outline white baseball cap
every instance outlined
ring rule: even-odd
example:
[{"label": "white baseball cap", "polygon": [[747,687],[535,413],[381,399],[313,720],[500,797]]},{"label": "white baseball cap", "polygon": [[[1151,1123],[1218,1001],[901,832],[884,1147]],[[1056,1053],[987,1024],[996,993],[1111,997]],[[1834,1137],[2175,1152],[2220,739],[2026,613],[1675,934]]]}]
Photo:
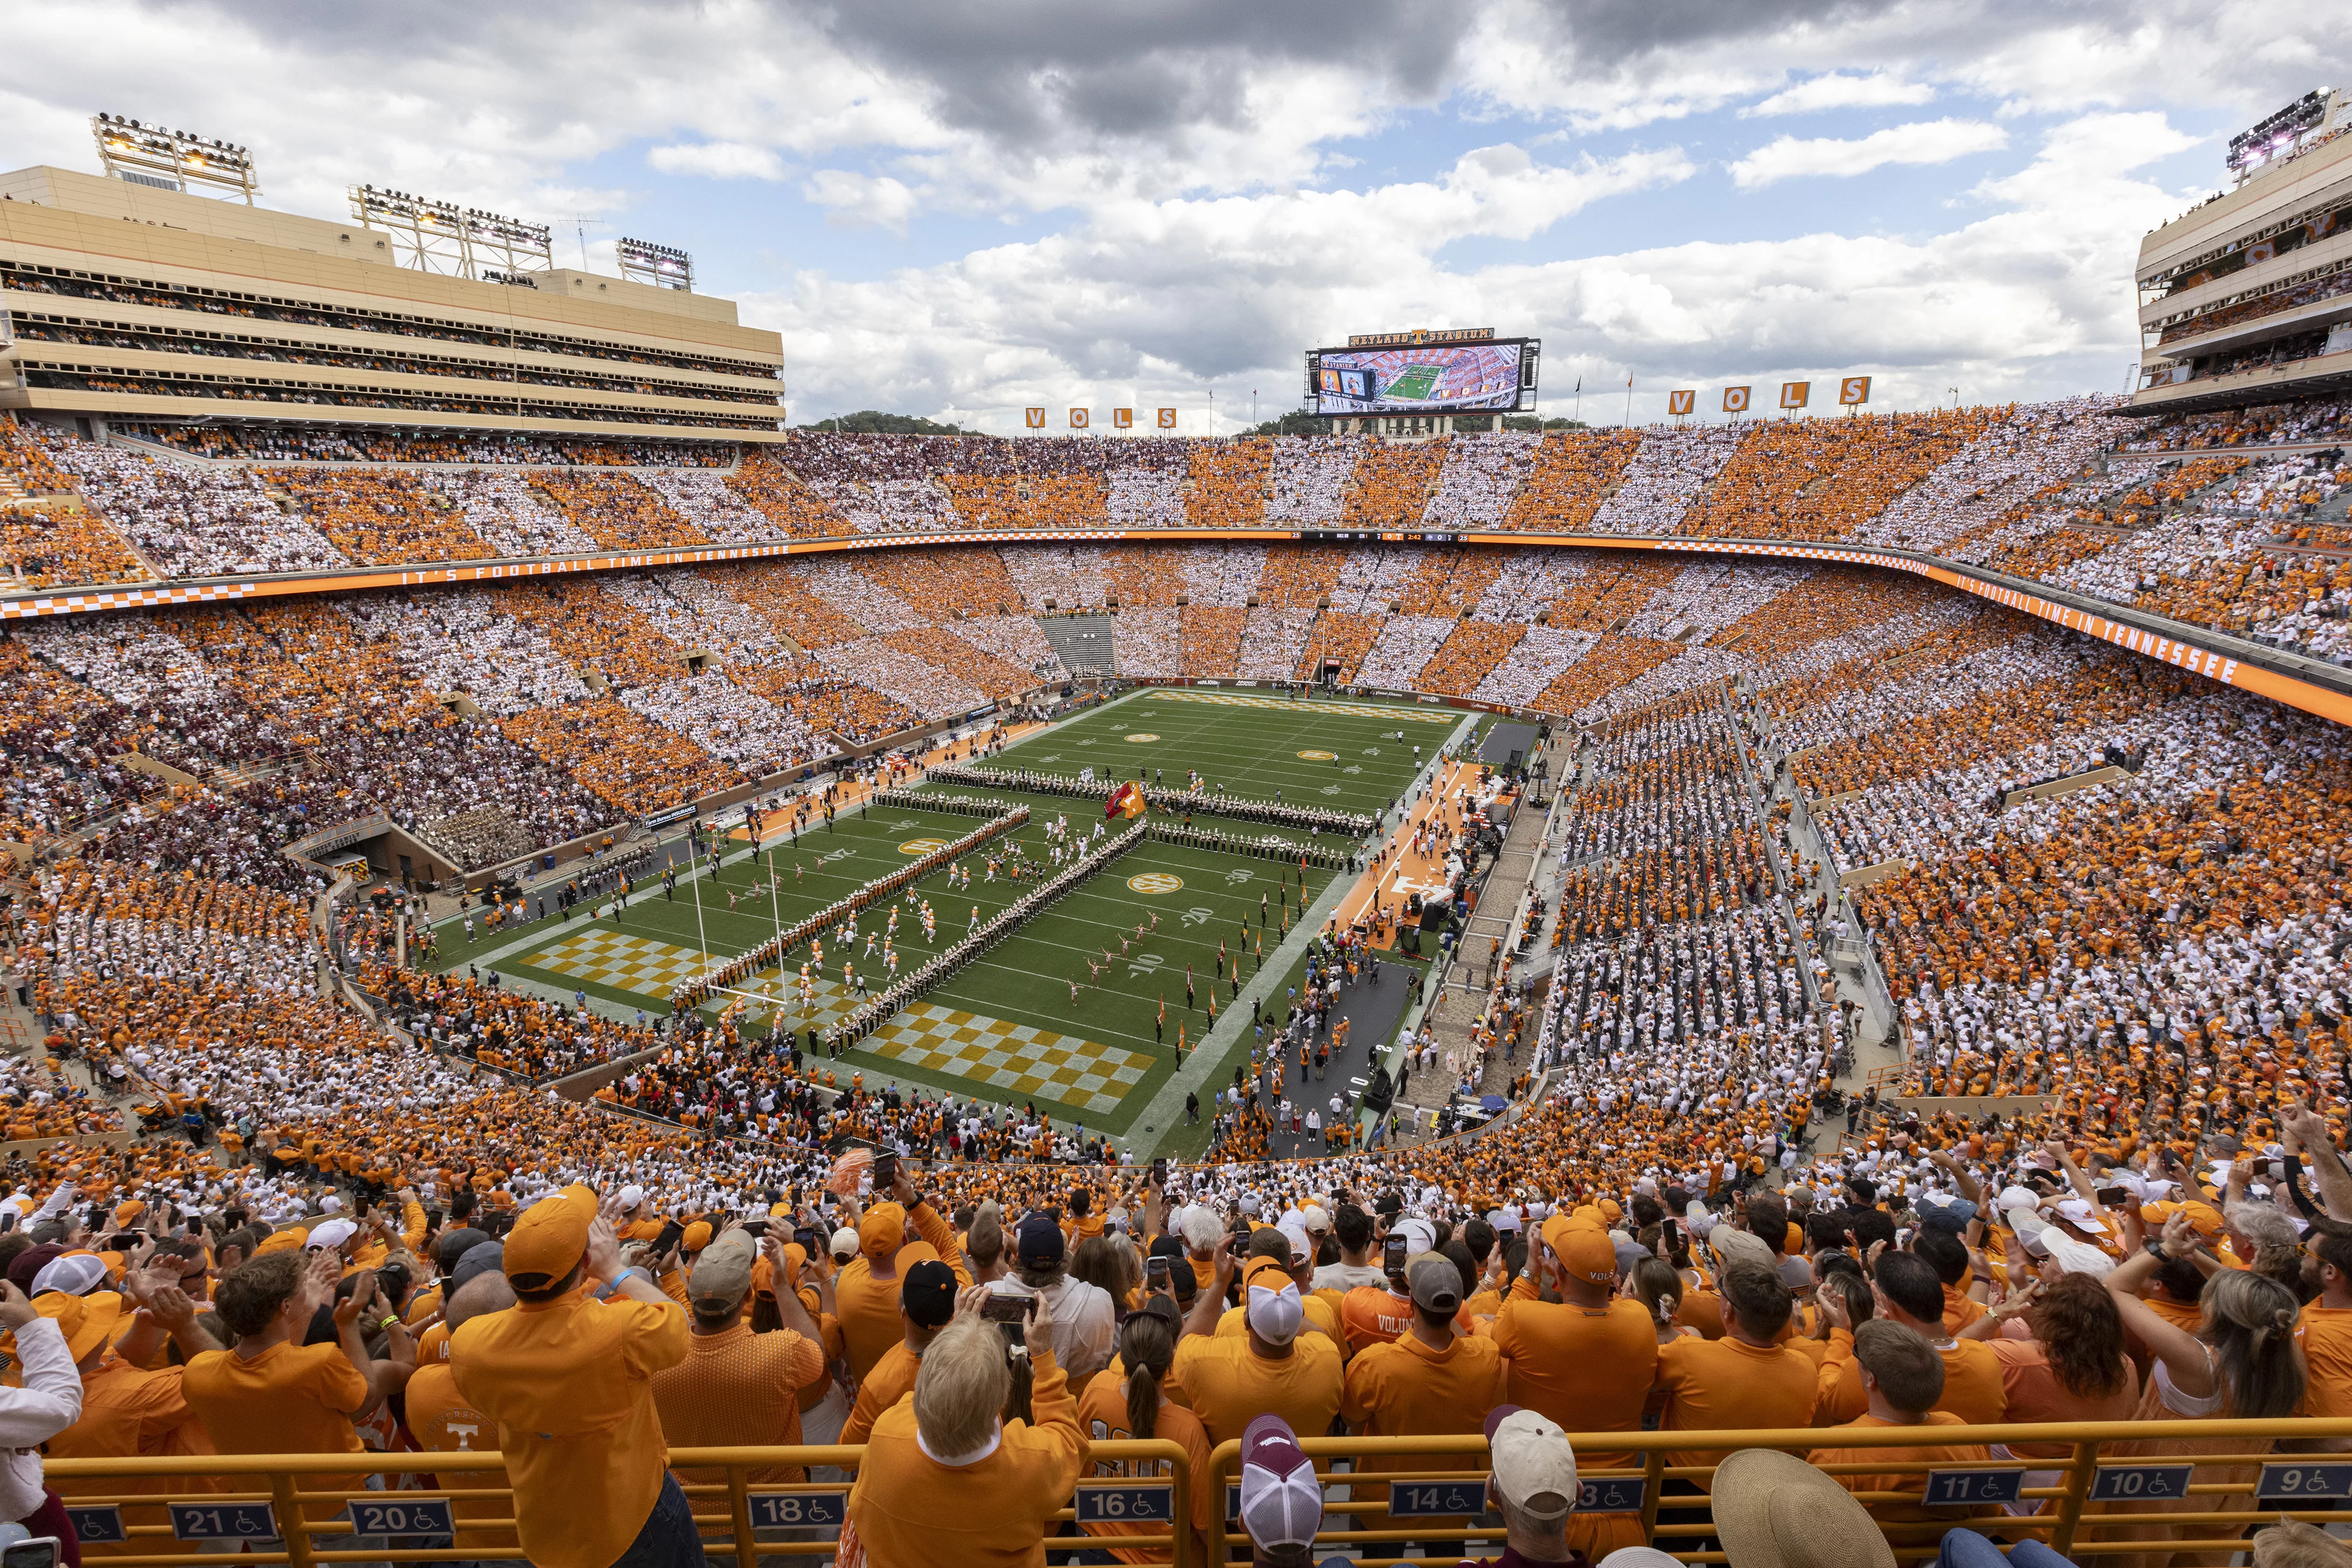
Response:
[{"label": "white baseball cap", "polygon": [[1563,1428],[1540,1414],[1517,1405],[1496,1406],[1485,1423],[1490,1447],[1491,1479],[1496,1491],[1517,1510],[1533,1520],[1548,1521],[1564,1519],[1575,1506],[1580,1489],[1573,1449]]}]

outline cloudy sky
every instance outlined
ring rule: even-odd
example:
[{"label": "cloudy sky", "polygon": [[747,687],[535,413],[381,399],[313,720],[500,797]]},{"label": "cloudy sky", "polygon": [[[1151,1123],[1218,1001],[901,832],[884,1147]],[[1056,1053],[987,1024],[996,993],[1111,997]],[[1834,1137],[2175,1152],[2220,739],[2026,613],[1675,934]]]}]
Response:
[{"label": "cloudy sky", "polygon": [[2128,272],[2140,236],[2221,184],[2227,136],[2313,87],[2352,80],[2352,7],[2029,0],[1793,5],[1782,0],[1192,0],[1181,5],[912,0],[818,5],[382,1],[362,5],[15,0],[0,109],[10,163],[96,167],[86,117],[101,109],[252,146],[268,205],[340,218],[347,185],[363,180],[556,224],[560,261],[607,270],[620,234],[691,250],[701,290],[740,299],[745,320],[783,334],[793,421],[871,406],[1012,431],[1026,405],[1181,408],[1186,430],[1218,431],[1297,404],[1304,348],[1408,326],[1486,325],[1545,340],[1543,413],[1619,417],[1660,418],[1668,392],[1872,373],[1881,408],[2121,390],[2137,351]]}]

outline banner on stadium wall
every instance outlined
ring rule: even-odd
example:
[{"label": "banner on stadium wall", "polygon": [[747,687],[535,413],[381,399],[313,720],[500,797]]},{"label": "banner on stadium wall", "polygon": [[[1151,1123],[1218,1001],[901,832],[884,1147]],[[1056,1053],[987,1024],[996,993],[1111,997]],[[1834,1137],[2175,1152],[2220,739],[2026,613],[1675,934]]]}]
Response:
[{"label": "banner on stadium wall", "polygon": [[1841,383],[1839,400],[1843,405],[1857,405],[1868,402],[1872,378],[1866,375],[1844,377]]},{"label": "banner on stadium wall", "polygon": [[1782,384],[1780,390],[1780,405],[1783,410],[1806,407],[1809,398],[1810,382],[1792,382]]},{"label": "banner on stadium wall", "polygon": [[1084,408],[1073,407],[1068,410],[1069,425],[1072,429],[1081,429],[1087,428],[1089,425],[1089,411]]},{"label": "banner on stadium wall", "polygon": [[1669,392],[1668,412],[1673,416],[1689,416],[1695,406],[1696,390],[1679,390]]},{"label": "banner on stadium wall", "polygon": [[1045,425],[1046,409],[1041,406],[1024,408],[1025,424],[1028,428],[1042,429]]},{"label": "banner on stadium wall", "polygon": [[1172,407],[1161,407],[1157,410],[1157,425],[1160,429],[1174,429],[1177,426],[1177,410]]},{"label": "banner on stadium wall", "polygon": [[1734,414],[1744,412],[1749,407],[1751,387],[1745,385],[1725,387],[1722,402],[1723,412]]},{"label": "banner on stadium wall", "polygon": [[2274,240],[2263,240],[2250,246],[2246,252],[2246,264],[2250,266],[2274,258],[2277,253],[2277,247]]},{"label": "banner on stadium wall", "polygon": [[1115,427],[1124,429],[1131,427],[1133,424],[1133,409],[1121,407],[1113,409],[1113,421]]}]

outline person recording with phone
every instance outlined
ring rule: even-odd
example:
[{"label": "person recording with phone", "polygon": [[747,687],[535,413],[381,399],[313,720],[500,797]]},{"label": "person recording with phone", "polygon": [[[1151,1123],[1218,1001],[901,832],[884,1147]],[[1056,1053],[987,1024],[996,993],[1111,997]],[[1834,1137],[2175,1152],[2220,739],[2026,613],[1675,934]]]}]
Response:
[{"label": "person recording with phone", "polygon": [[[1055,1359],[1053,1305],[1045,1295],[1003,1296],[999,1286],[963,1289],[950,1319],[926,1349],[912,1391],[877,1418],[847,1509],[840,1559],[877,1563],[950,1563],[973,1568],[1024,1568],[1043,1561],[1043,1544],[1083,1470],[1087,1446],[1065,1375]],[[1011,1359],[1017,1351],[1029,1363],[1032,1419],[1007,1419],[1003,1413],[1013,1385]],[[987,1313],[1010,1314],[1000,1327]]]},{"label": "person recording with phone", "polygon": [[45,1487],[40,1446],[76,1423],[83,1409],[84,1390],[65,1331],[58,1320],[39,1312],[15,1283],[0,1282],[0,1324],[9,1331],[14,1357],[22,1368],[21,1386],[0,1387],[0,1517],[22,1523],[35,1536],[57,1536],[65,1562],[79,1568],[79,1548],[58,1497]]}]

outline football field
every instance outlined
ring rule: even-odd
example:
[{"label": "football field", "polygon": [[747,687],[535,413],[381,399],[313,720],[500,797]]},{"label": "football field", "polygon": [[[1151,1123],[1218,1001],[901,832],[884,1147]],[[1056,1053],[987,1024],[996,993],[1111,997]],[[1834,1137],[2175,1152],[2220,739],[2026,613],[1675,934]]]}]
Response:
[{"label": "football field", "polygon": [[[1181,1152],[1206,1129],[1136,1126],[1145,1106],[1219,1019],[1250,1011],[1249,986],[1265,973],[1276,1015],[1304,968],[1302,911],[1356,874],[1297,868],[1297,861],[1146,840],[1049,906],[1022,929],[857,1043],[838,1063],[814,1058],[817,1068],[1005,1103]],[[748,858],[737,839],[722,869],[685,879],[667,897],[656,880],[636,891],[618,918],[551,920],[464,942],[461,927],[443,927],[441,964],[476,963],[562,995],[593,998],[606,1014],[661,1016],[675,986],[894,869],[984,825],[986,818],[890,805],[852,812]],[[1378,813],[1405,789],[1415,771],[1414,744],[1427,762],[1452,735],[1463,716],[1410,704],[1291,699],[1200,689],[1144,690],[1031,735],[990,765],[1073,776],[1090,764],[1104,786],[1142,773],[1176,790],[1192,769],[1236,795]],[[1030,822],[966,857],[970,889],[952,888],[944,868],[862,914],[855,940],[836,927],[803,996],[806,943],[736,988],[751,996],[750,1028],[823,1029],[891,977],[882,938],[906,974],[1012,902],[1025,886],[985,871],[1017,839],[1034,859],[1045,858],[1048,825],[1066,816],[1073,835],[1091,831],[1103,814],[1097,799],[954,785],[936,791],[1028,805]],[[1251,1029],[1221,1032],[1213,1086],[1247,1055]],[[1202,814],[1195,825],[1262,837],[1267,828]],[[927,900],[937,923],[926,938],[919,916]]]},{"label": "football field", "polygon": [[1413,363],[1403,368],[1381,392],[1384,398],[1401,401],[1420,401],[1429,399],[1434,392],[1441,372],[1441,366],[1425,363]]}]

